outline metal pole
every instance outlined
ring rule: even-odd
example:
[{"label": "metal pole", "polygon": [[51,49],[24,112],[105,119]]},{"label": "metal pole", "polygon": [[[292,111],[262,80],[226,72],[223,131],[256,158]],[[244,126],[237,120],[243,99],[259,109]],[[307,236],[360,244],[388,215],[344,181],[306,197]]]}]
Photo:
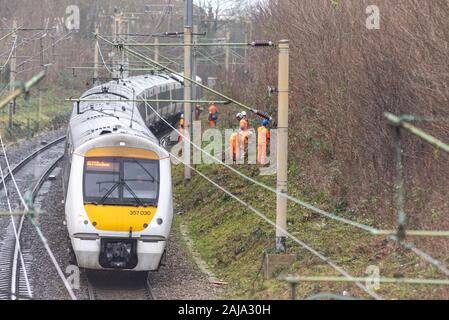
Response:
[{"label": "metal pole", "polygon": [[20,88],[14,90],[9,96],[4,99],[0,101],[0,110],[7,106],[13,99],[15,99],[21,94],[27,91],[32,87],[39,83],[45,76],[45,71],[41,71],[40,73],[36,75],[32,78]]},{"label": "metal pole", "polygon": [[159,38],[157,37],[154,38],[154,43],[156,46],[155,45],[154,56],[154,60],[157,62],[159,62]]},{"label": "metal pole", "polygon": [[[12,44],[13,46],[12,51],[13,49],[12,54],[10,62],[10,94],[13,94],[15,90],[16,72],[16,45],[15,47],[17,36],[17,22],[14,18],[13,23],[13,29],[14,29],[12,37]],[[15,99],[11,101],[9,109],[9,122],[8,120],[9,128],[12,129],[13,127],[13,115],[15,112],[16,105],[16,101]]]},{"label": "metal pole", "polygon": [[[226,77],[226,81],[228,78],[229,69],[230,63],[230,47],[228,46],[226,46],[225,51],[225,65]],[[230,33],[231,32],[227,31],[226,36],[226,42],[229,43],[230,41]]]},{"label": "metal pole", "polygon": [[172,12],[174,11],[169,11],[167,14],[168,17],[167,22],[167,32],[170,32],[171,31],[172,19]]},{"label": "metal pole", "polygon": [[[124,60],[125,67],[125,71],[126,69],[124,76],[127,77],[129,76],[129,53],[125,50],[123,50],[123,54],[125,55],[125,62]],[[133,21],[135,20],[127,20],[127,29],[126,42],[129,42],[130,28],[131,21],[135,22]]]},{"label": "metal pole", "polygon": [[[197,51],[195,47],[193,47],[192,60],[192,77],[195,81],[197,78]],[[192,85],[192,100],[196,100],[198,99],[197,92],[197,87],[193,82]],[[197,33],[198,35],[198,25],[194,25],[193,28],[193,41],[196,42],[198,38]],[[194,110],[196,106],[194,106],[191,111],[191,119],[193,119]]]},{"label": "metal pole", "polygon": [[[124,50],[121,50],[120,55],[121,53],[120,62],[120,70],[117,71],[117,73],[118,77],[123,78],[124,76],[123,72],[125,55],[124,54]],[[122,33],[123,17],[123,13],[121,13],[119,14],[118,23],[118,37],[120,42],[123,41],[119,38],[121,37],[123,32]]]},{"label": "metal pole", "polygon": [[[191,103],[187,101],[184,105],[184,123],[185,129],[184,133],[187,134],[188,139],[183,139],[183,154],[185,166],[184,171],[184,178],[185,182],[191,181],[191,170],[190,166],[191,158],[190,138],[191,130]],[[186,0],[185,13],[184,43],[188,44],[192,43],[193,12],[193,0]],[[184,46],[184,76],[188,78],[192,77],[192,46]],[[192,83],[189,81],[184,81],[184,100],[191,100],[192,96]]]},{"label": "metal pole", "polygon": [[42,36],[39,40],[40,46],[40,66],[43,67],[44,63],[44,48]]},{"label": "metal pole", "polygon": [[404,241],[406,234],[406,224],[407,220],[404,208],[404,191],[404,183],[403,164],[402,147],[401,126],[395,127],[396,135],[395,139],[396,141],[395,149],[396,153],[396,172],[397,176],[396,189],[397,200],[398,218],[398,225],[397,236],[399,241]]},{"label": "metal pole", "polygon": [[39,92],[38,99],[38,103],[36,113],[36,120],[37,118],[36,125],[36,132],[39,132],[40,128],[40,113],[42,105],[42,89],[39,83],[38,86],[38,94]]},{"label": "metal pole", "polygon": [[[248,61],[247,59],[248,55],[248,47],[244,47],[244,64],[245,72],[247,71]],[[249,43],[249,30],[248,21],[245,26],[245,42]]]},{"label": "metal pole", "polygon": [[[98,76],[99,60],[99,44],[98,37],[96,37],[95,43],[94,58],[94,80],[93,78],[94,85],[97,84],[98,79],[99,75]],[[99,27],[97,26],[95,30],[97,36],[98,35],[99,33]]]},{"label": "metal pole", "polygon": [[[278,117],[277,140],[277,189],[279,193],[287,194],[288,188],[288,123],[289,101],[289,40],[281,40],[279,43],[279,61],[278,92]],[[277,194],[276,225],[284,230],[287,230],[287,198]],[[278,229],[276,229],[276,250],[282,252],[286,252],[286,235]]]},{"label": "metal pole", "polygon": [[30,93],[25,91],[24,98],[25,111],[27,115],[27,137],[29,140],[32,136],[31,129],[31,123],[30,114],[31,110],[30,97]]},{"label": "metal pole", "polygon": [[[112,28],[113,34],[113,43],[116,44],[117,42],[117,13],[114,13],[113,20]],[[115,77],[116,73],[116,59],[114,47],[113,46],[112,55],[112,65],[113,71],[112,76]]]}]

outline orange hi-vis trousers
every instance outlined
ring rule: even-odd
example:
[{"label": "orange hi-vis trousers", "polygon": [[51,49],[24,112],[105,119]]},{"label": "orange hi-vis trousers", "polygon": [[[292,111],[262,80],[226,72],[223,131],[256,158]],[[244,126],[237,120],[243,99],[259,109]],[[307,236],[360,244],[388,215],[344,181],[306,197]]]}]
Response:
[{"label": "orange hi-vis trousers", "polygon": [[258,140],[257,138],[258,145],[257,150],[258,148],[257,157],[257,164],[265,165],[267,162],[267,147],[270,136],[267,128],[263,126],[262,126],[258,128]]},{"label": "orange hi-vis trousers", "polygon": [[234,132],[236,133],[232,133],[230,139],[230,153],[234,163],[236,162],[240,154],[238,139],[238,133]]}]

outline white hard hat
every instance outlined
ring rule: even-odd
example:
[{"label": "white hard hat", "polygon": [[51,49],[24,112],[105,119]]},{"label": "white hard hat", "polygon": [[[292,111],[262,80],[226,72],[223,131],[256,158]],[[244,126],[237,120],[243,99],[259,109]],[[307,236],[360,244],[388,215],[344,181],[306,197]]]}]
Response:
[{"label": "white hard hat", "polygon": [[247,115],[246,111],[242,111],[241,114],[242,116],[246,117]]},{"label": "white hard hat", "polygon": [[240,112],[236,114],[236,118],[240,119],[243,115],[242,114],[241,112]]}]

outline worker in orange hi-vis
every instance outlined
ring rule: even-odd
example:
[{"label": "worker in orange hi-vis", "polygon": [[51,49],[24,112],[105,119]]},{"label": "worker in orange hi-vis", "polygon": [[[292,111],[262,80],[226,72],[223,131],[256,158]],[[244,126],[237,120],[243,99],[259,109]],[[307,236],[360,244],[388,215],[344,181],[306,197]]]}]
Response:
[{"label": "worker in orange hi-vis", "polygon": [[211,104],[209,107],[208,119],[211,128],[216,126],[216,123],[218,119],[218,110],[215,104]]},{"label": "worker in orange hi-vis", "polygon": [[247,115],[246,111],[243,111],[239,113],[240,117],[239,122],[240,128],[243,130],[248,130],[249,126],[249,122],[247,118]]},{"label": "worker in orange hi-vis", "polygon": [[239,156],[239,147],[238,140],[239,134],[236,132],[235,132],[231,134],[230,141],[230,153],[232,157],[233,161],[234,166],[235,165]]},{"label": "worker in orange hi-vis", "polygon": [[239,151],[240,149],[239,155],[242,160],[246,159],[248,151],[249,134],[250,134],[249,130],[240,130],[238,136],[239,134]]},{"label": "worker in orange hi-vis", "polygon": [[239,156],[243,159],[246,157],[248,149],[249,133],[250,135],[248,128],[248,122],[243,118],[239,122],[240,128],[238,133],[239,139],[238,138],[240,152]]},{"label": "worker in orange hi-vis", "polygon": [[178,142],[181,142],[183,140],[184,128],[184,114],[181,114],[180,120],[179,123],[179,132],[180,134],[178,138]]},{"label": "worker in orange hi-vis", "polygon": [[266,164],[267,160],[267,146],[270,140],[270,132],[268,128],[269,124],[269,120],[265,119],[264,119],[261,124],[262,124],[257,130],[257,144],[258,148],[257,159],[257,164],[264,165]]}]

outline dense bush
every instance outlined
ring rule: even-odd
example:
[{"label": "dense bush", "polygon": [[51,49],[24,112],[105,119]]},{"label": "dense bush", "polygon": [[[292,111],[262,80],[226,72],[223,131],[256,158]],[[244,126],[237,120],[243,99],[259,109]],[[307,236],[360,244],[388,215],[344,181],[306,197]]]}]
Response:
[{"label": "dense bush", "polygon": [[[393,133],[383,117],[383,112],[442,117],[448,116],[449,68],[447,61],[449,42],[449,0],[423,1],[415,0],[405,1],[379,0],[375,1],[283,0],[268,0],[253,13],[253,22],[257,38],[277,41],[285,38],[291,40],[291,67],[290,160],[298,161],[310,190],[324,190],[334,197],[335,204],[348,203],[348,209],[366,213],[378,222],[388,222],[392,227],[396,217],[394,206],[394,185],[395,173]],[[447,210],[448,176],[448,158],[409,134],[404,134],[404,148],[408,202],[406,206],[413,228],[448,228],[449,221],[444,214]],[[266,85],[277,85],[276,55],[267,50],[252,50],[250,75],[241,72],[234,74],[236,86],[229,89],[233,94],[262,108],[276,105],[275,97],[269,98],[266,93]],[[380,30],[368,30],[365,23],[367,18],[366,7],[375,3],[380,9],[381,19]],[[419,123],[416,125],[449,142],[449,127],[443,123]],[[241,81],[249,84],[243,91]]]}]

